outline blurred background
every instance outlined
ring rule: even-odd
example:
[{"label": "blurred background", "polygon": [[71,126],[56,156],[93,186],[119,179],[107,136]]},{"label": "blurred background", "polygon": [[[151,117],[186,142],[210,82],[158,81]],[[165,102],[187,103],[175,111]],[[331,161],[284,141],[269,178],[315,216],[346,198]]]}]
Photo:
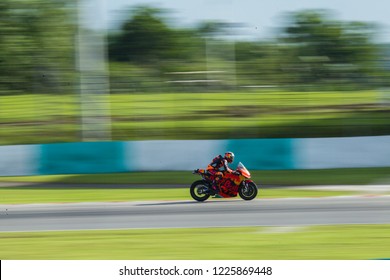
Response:
[{"label": "blurred background", "polygon": [[[271,1],[243,0],[0,0],[0,204],[87,202],[146,200],[189,200],[188,186],[196,179],[189,170],[203,167],[219,153],[229,150],[236,152],[236,163],[243,161],[262,190],[260,198],[291,197],[309,197],[358,194],[370,199],[380,193],[389,194],[390,134],[390,1],[318,0],[275,0]],[[389,257],[389,226],[337,226],[310,229],[297,227],[233,230],[229,227],[203,231],[197,229],[126,232],[116,231],[95,231],[70,233],[0,233],[0,259],[77,259],[90,258],[149,259],[220,258],[309,259],[374,259]],[[45,213],[16,214],[29,231],[40,223],[53,224],[53,213],[44,221]],[[308,189],[270,188],[266,186],[355,185],[370,185],[363,190],[336,189]],[[72,217],[84,216],[98,224],[97,229],[107,225],[108,212],[89,210],[88,214],[72,211]],[[382,208],[365,206],[353,213],[343,206],[342,211],[350,215],[354,224],[369,216],[360,214],[369,208],[378,211]],[[16,216],[6,214],[3,208],[1,217],[5,222]],[[276,219],[287,211],[269,211]],[[316,216],[311,206],[300,208]],[[387,185],[383,188],[375,188],[370,184]],[[55,175],[31,177],[25,175]]]},{"label": "blurred background", "polygon": [[362,3],[350,1],[301,1],[294,3],[279,0],[272,3],[248,0],[240,1],[184,1],[98,0],[2,0],[0,6],[0,145],[89,141],[171,139],[214,139],[358,136],[390,134],[390,41],[388,12],[389,4],[378,0]]}]

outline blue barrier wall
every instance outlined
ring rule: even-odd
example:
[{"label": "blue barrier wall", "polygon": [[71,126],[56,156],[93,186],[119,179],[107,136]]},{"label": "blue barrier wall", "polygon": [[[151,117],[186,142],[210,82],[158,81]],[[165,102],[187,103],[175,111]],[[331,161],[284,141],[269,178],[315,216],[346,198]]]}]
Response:
[{"label": "blue barrier wall", "polygon": [[65,143],[40,145],[40,156],[38,172],[40,174],[66,174],[89,173],[102,173],[121,172],[128,171],[126,165],[126,161],[123,155],[125,154],[125,147],[124,142],[85,142],[81,143]]},{"label": "blue barrier wall", "polygon": [[222,140],[170,140],[148,141],[103,142],[62,143],[56,144],[0,146],[0,176],[67,174],[98,173],[109,173],[135,171],[182,170],[192,170],[198,168],[205,168],[212,158],[229,150],[235,153],[236,158],[233,169],[240,160],[250,170],[301,169],[310,169],[356,167],[373,167],[390,166],[390,136],[365,137],[289,139],[244,139]]},{"label": "blue barrier wall", "polygon": [[293,169],[294,167],[295,158],[293,144],[293,139],[248,139],[228,140],[226,150],[233,151],[236,157],[236,163],[240,161],[249,169],[256,170],[254,169],[262,170],[285,169]]}]

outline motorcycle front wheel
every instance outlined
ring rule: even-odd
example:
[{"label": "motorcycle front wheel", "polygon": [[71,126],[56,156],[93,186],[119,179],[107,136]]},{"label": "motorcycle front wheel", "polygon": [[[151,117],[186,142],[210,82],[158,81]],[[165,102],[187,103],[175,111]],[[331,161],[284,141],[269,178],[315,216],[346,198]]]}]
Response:
[{"label": "motorcycle front wheel", "polygon": [[200,181],[196,181],[191,185],[190,189],[190,193],[193,199],[201,202],[207,200],[210,196],[209,192],[209,188],[208,184],[204,181],[202,180],[198,180]]},{"label": "motorcycle front wheel", "polygon": [[245,200],[250,200],[254,199],[257,195],[258,193],[258,189],[255,183],[251,182],[247,183],[243,183],[240,187],[238,191],[241,198]]}]

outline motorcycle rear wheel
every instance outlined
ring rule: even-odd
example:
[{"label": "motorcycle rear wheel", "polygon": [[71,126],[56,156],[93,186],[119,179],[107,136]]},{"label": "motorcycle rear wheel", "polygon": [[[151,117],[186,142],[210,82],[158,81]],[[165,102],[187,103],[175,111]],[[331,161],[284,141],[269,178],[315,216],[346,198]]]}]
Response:
[{"label": "motorcycle rear wheel", "polygon": [[248,183],[243,183],[243,185],[241,185],[238,191],[241,198],[245,200],[252,200],[256,197],[258,193],[258,189],[255,183],[254,182],[250,182]]},{"label": "motorcycle rear wheel", "polygon": [[207,200],[210,196],[209,190],[209,186],[206,182],[202,180],[198,180],[193,183],[190,188],[190,193],[193,199],[201,202]]}]

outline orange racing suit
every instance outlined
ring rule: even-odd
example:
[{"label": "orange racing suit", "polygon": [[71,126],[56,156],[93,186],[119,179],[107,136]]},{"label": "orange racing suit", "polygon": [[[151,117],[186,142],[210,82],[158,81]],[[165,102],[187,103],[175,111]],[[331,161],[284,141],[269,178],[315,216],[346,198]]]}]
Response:
[{"label": "orange racing suit", "polygon": [[229,168],[227,160],[221,155],[217,155],[207,167],[207,171],[215,178],[213,182],[213,188],[218,191],[218,180],[219,182],[222,178],[224,174],[223,172],[234,172]]}]

